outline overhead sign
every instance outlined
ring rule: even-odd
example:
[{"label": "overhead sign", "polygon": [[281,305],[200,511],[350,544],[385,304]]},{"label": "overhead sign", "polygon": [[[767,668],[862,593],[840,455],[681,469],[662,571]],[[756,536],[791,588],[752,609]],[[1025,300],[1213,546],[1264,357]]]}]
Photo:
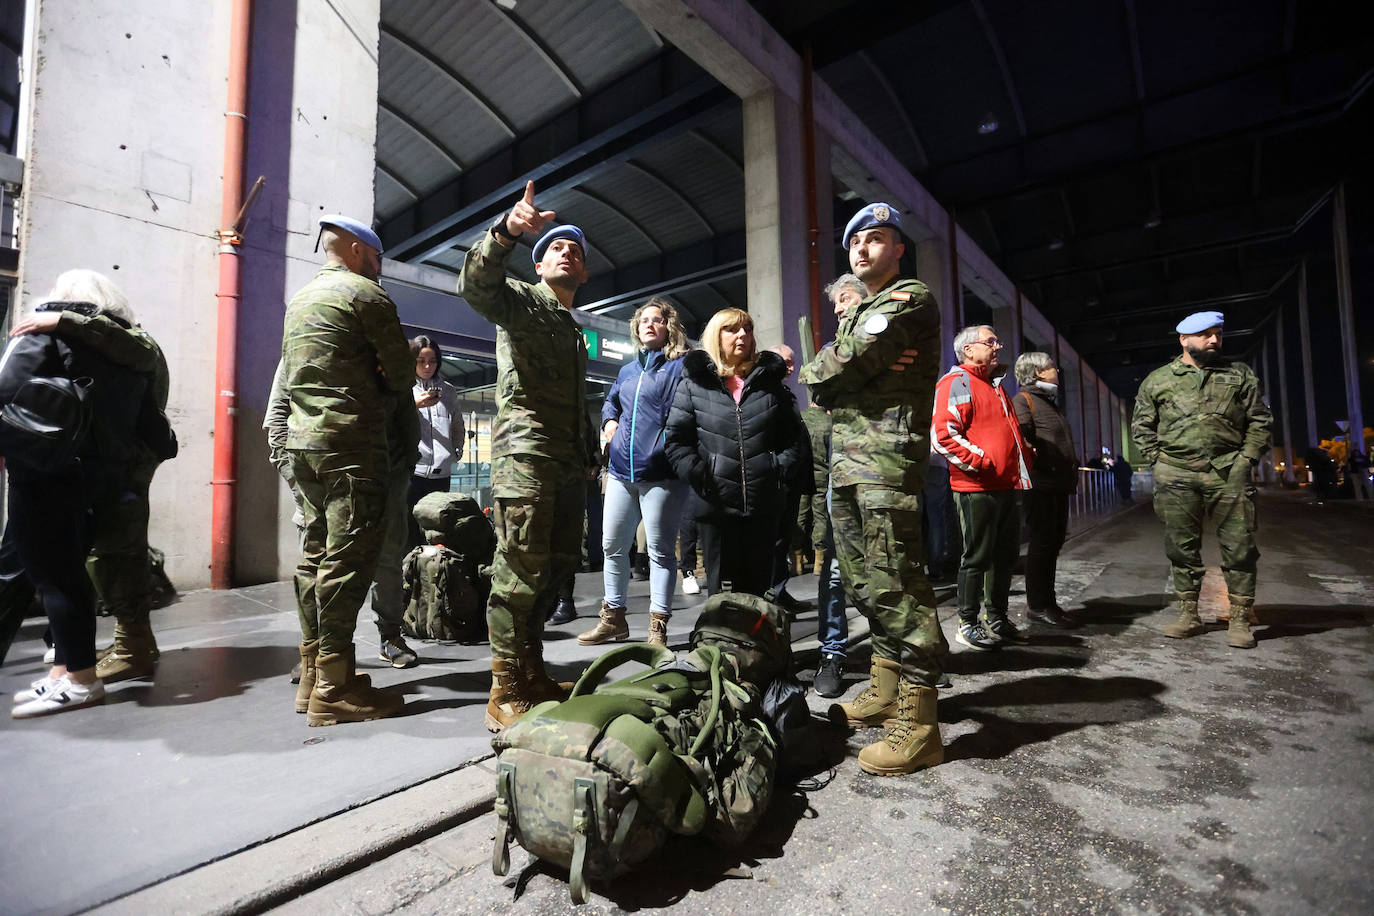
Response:
[{"label": "overhead sign", "polygon": [[634,348],[628,338],[610,335],[595,329],[583,327],[582,332],[587,348],[589,358],[615,362],[622,362],[634,356]]}]

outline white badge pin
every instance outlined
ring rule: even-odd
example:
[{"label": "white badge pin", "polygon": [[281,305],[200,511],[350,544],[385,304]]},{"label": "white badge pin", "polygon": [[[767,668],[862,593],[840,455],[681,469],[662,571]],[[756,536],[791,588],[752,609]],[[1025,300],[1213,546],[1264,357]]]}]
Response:
[{"label": "white badge pin", "polygon": [[887,317],[881,314],[876,314],[867,319],[862,328],[867,334],[876,336],[886,329],[889,323]]}]

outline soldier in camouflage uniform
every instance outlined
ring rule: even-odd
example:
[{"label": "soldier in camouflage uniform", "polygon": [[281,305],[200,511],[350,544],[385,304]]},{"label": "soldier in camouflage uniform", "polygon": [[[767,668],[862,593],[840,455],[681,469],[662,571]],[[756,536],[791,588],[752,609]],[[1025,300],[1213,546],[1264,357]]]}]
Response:
[{"label": "soldier in camouflage uniform", "polygon": [[1136,397],[1132,426],[1133,438],[1154,472],[1154,509],[1165,526],[1165,547],[1180,608],[1178,620],[1162,629],[1166,637],[1187,638],[1204,632],[1197,605],[1204,569],[1201,558],[1202,529],[1207,516],[1215,519],[1222,569],[1230,599],[1228,644],[1237,648],[1253,648],[1256,643],[1250,627],[1255,595],[1258,552],[1254,536],[1256,518],[1251,473],[1267,446],[1273,416],[1261,397],[1256,377],[1246,364],[1221,357],[1223,315],[1218,312],[1201,312],[1187,317],[1176,328],[1183,354],[1144,378]]},{"label": "soldier in camouflage uniform", "polygon": [[576,291],[587,279],[585,238],[576,226],[562,225],[549,230],[534,244],[533,259],[540,282],[533,284],[505,277],[505,263],[520,236],[536,237],[554,217],[554,212],[536,209],[532,181],[521,199],[468,251],[458,291],[474,309],[497,325],[497,414],[491,431],[493,517],[498,537],[487,616],[492,654],[492,683],[485,721],[490,731],[500,731],[540,700],[564,697],[571,685],[556,684],[544,671],[542,633],[563,582],[575,572],[580,559],[587,474],[596,464],[597,435],[586,409],[585,373],[587,354],[584,338],[570,311]]},{"label": "soldier in camouflage uniform", "polygon": [[[373,719],[393,714],[403,707],[402,696],[372,688],[368,677],[355,675],[353,636],[358,614],[376,570],[384,529],[392,431],[406,427],[396,421],[395,410],[414,409],[410,394],[414,361],[399,324],[394,304],[379,284],[381,243],[370,227],[346,217],[330,216],[320,219],[327,262],[287,305],[283,335],[282,382],[291,399],[286,446],[305,516],[304,549],[295,580],[302,632],[302,668],[295,709],[308,713],[309,726]],[[418,430],[418,419],[407,426]]]},{"label": "soldier in camouflage uniform", "polygon": [[930,453],[928,434],[939,351],[940,320],[938,306],[924,283],[900,276],[899,260],[905,249],[897,209],[885,204],[872,204],[858,212],[844,231],[851,267],[869,294],[842,318],[833,345],[827,346],[800,373],[816,404],[830,409],[832,418],[831,517],[838,561],[848,599],[870,619],[873,649],[870,685],[852,702],[835,707],[854,728],[886,724],[886,738],[860,751],[860,768],[881,775],[897,775],[943,762],[943,747],[935,714],[942,644],[934,594],[923,570],[919,498]]}]

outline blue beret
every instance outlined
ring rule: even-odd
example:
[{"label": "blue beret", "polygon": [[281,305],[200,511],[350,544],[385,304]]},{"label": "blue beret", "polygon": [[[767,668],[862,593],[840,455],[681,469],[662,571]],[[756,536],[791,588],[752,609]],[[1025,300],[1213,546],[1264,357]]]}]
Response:
[{"label": "blue beret", "polygon": [[847,248],[855,234],[866,229],[878,227],[887,227],[893,229],[901,236],[902,230],[900,215],[897,209],[886,203],[877,202],[870,204],[859,211],[850,219],[844,231],[843,246]]},{"label": "blue beret", "polygon": [[537,264],[541,261],[546,249],[554,240],[562,238],[569,239],[576,242],[582,248],[584,263],[588,255],[588,249],[583,232],[577,226],[570,224],[563,224],[547,231],[535,244],[532,251],[532,261]]},{"label": "blue beret", "polygon": [[1222,313],[1215,311],[1204,311],[1192,314],[1180,321],[1176,327],[1176,331],[1180,334],[1188,335],[1200,333],[1214,327],[1221,327],[1224,323],[1224,318]]},{"label": "blue beret", "polygon": [[367,225],[355,219],[339,214],[332,214],[320,217],[318,221],[321,228],[328,226],[341,229],[353,235],[360,241],[374,248],[380,254],[383,250],[381,241],[377,234]]}]

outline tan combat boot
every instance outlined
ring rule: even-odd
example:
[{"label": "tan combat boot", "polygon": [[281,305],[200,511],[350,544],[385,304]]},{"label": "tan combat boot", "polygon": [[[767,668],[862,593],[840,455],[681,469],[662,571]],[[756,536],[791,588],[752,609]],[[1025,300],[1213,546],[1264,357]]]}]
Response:
[{"label": "tan combat boot", "polygon": [[870,663],[870,684],[850,703],[835,704],[831,708],[832,718],[836,717],[836,711],[843,716],[850,728],[858,728],[882,725],[897,714],[900,676],[900,662],[875,656]]},{"label": "tan combat boot", "polygon": [[492,683],[484,721],[487,729],[493,733],[501,731],[524,715],[535,703],[529,695],[529,686],[523,662],[519,659],[492,657]]},{"label": "tan combat boot", "polygon": [[316,639],[309,642],[302,643],[299,648],[300,656],[298,687],[295,702],[295,711],[300,714],[308,713],[310,698],[316,685],[317,677],[316,667],[320,640]]},{"label": "tan combat boot", "polygon": [[159,655],[155,638],[148,618],[144,616],[132,617],[119,616],[116,620],[113,645],[98,661],[95,674],[106,683],[148,677],[154,673]]},{"label": "tan combat boot", "polygon": [[919,686],[904,680],[899,683],[899,698],[896,718],[889,722],[884,739],[862,749],[858,755],[859,767],[866,772],[882,776],[892,776],[908,774],[920,768],[938,765],[944,761],[944,751],[937,718],[937,692],[934,688]]},{"label": "tan combat boot", "polygon": [[[347,653],[319,654],[316,660],[314,689],[310,695],[307,712],[307,723],[311,726],[326,726],[346,722],[367,721],[393,715],[404,707],[404,696],[372,687],[369,676],[355,674],[352,647]],[[301,683],[305,682],[304,669]]]},{"label": "tan combat boot", "polygon": [[796,550],[791,553],[791,572],[792,576],[800,576],[804,574],[805,569],[804,554],[801,550]]},{"label": "tan combat boot", "polygon": [[542,642],[535,642],[530,645],[525,654],[523,668],[526,687],[526,694],[531,706],[550,700],[562,701],[568,698],[575,683],[555,681],[546,671],[544,664]]},{"label": "tan combat boot", "polygon": [[815,552],[814,559],[813,574],[819,576],[823,573],[823,554],[819,549]]},{"label": "tan combat boot", "polygon": [[[96,656],[97,662],[102,661],[115,650],[116,645],[112,644],[111,646],[97,650]],[[152,656],[154,662],[160,659],[160,650],[154,638],[152,646]],[[117,640],[122,620],[125,619],[116,615],[116,631],[115,635]],[[151,628],[150,623],[148,626],[150,639],[152,637]],[[147,618],[143,616],[143,621],[147,623]],[[132,618],[129,618],[130,622],[133,622]]]},{"label": "tan combat boot", "polygon": [[1253,606],[1254,598],[1232,598],[1228,626],[1228,645],[1235,648],[1249,649],[1255,647],[1257,642],[1250,628],[1250,624],[1255,620]]},{"label": "tan combat boot", "polygon": [[648,645],[654,645],[666,648],[669,616],[665,614],[653,612],[650,619],[647,641]]},{"label": "tan combat boot", "polygon": [[1192,637],[1205,632],[1206,628],[1200,618],[1198,611],[1198,604],[1196,599],[1179,599],[1179,615],[1175,622],[1162,628],[1162,632],[1166,637],[1179,639]]},{"label": "tan combat boot", "polygon": [[582,645],[597,645],[612,641],[622,641],[629,638],[629,630],[625,615],[625,607],[612,607],[602,600],[598,625],[593,629],[577,636],[578,643]]}]

